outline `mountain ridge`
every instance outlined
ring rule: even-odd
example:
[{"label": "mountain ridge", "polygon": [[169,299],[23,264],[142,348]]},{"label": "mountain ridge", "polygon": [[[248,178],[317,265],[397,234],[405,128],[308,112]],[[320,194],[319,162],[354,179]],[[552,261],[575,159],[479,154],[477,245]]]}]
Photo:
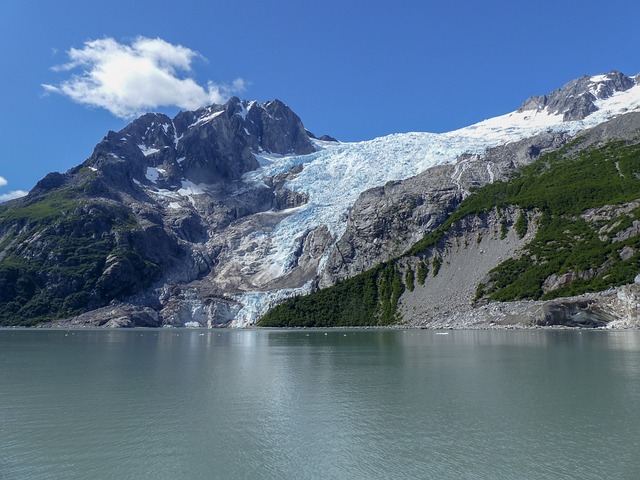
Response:
[{"label": "mountain ridge", "polygon": [[536,111],[545,110],[554,115],[563,115],[563,121],[581,120],[598,110],[595,101],[609,98],[617,92],[626,91],[640,83],[640,74],[634,77],[630,77],[618,71],[614,70],[606,74],[593,76],[586,75],[567,83],[559,89],[547,95],[530,97],[518,108],[517,112]]},{"label": "mountain ridge", "polygon": [[[590,100],[598,109],[578,120],[564,119],[564,113],[547,110],[552,101],[538,102],[536,110],[515,111],[448,134],[401,134],[348,144],[311,138],[298,117],[278,99],[264,104],[232,98],[228,103],[179,114],[173,119],[161,114],[145,114],[119,132],[109,132],[86,161],[64,174],[50,174],[39,182],[28,197],[0,205],[0,283],[24,284],[23,290],[0,299],[4,321],[41,322],[48,318],[30,311],[27,305],[58,305],[58,313],[48,320],[67,318],[91,309],[70,324],[131,325],[251,325],[271,306],[290,296],[302,294],[353,275],[392,254],[391,243],[407,246],[442,223],[452,209],[476,187],[500,179],[581,131],[640,107],[640,95],[636,80],[613,72],[577,83],[587,94],[594,87],[601,97]],[[83,262],[70,245],[58,245],[65,234],[59,227],[64,217],[81,223],[102,209],[107,218],[88,229],[89,236],[77,232],[79,247],[92,251],[93,266],[79,273],[72,264]],[[378,246],[355,263],[351,260],[366,251],[352,227],[367,209],[385,219],[381,236],[369,231],[370,244],[378,238]],[[406,199],[379,209],[386,189]],[[75,285],[76,302],[55,296],[67,292],[59,284]],[[108,294],[110,284],[128,287],[128,294]],[[449,184],[448,191],[438,188],[438,175]],[[33,241],[45,237],[51,244]],[[123,319],[110,323],[106,316]],[[355,247],[345,256],[347,245]],[[368,194],[369,207],[362,206]]]}]

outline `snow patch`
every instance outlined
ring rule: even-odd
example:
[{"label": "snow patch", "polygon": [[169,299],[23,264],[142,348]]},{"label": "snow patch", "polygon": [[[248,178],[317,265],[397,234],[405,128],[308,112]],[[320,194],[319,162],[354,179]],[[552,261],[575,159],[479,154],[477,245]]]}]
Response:
[{"label": "snow patch", "polygon": [[181,196],[177,193],[166,189],[158,189],[154,190],[149,191],[155,195],[162,198],[171,199],[179,199],[180,197]]},{"label": "snow patch", "polygon": [[563,123],[563,114],[552,114],[545,110],[527,110],[522,112],[515,111],[504,115],[485,120],[470,126],[451,132],[443,134],[452,137],[466,136],[470,138],[483,139],[488,143],[495,144],[503,142],[507,143],[519,140],[528,136],[545,132],[551,127],[557,126]]},{"label": "snow patch", "polygon": [[486,166],[487,172],[489,176],[489,183],[493,183],[494,181],[494,176],[493,172],[491,168],[491,163],[487,163]]},{"label": "snow patch", "polygon": [[171,124],[171,125],[173,129],[173,139],[174,147],[177,149],[179,142],[182,138],[184,134],[179,136],[178,138],[177,131],[177,130],[173,121],[172,119]]},{"label": "snow patch", "polygon": [[[218,116],[224,113],[224,109],[220,111],[208,114],[208,115],[203,116],[198,119],[187,128],[190,129],[197,126],[202,125],[208,122],[209,122]],[[210,112],[210,108],[207,110]]]},{"label": "snow patch", "polygon": [[158,169],[154,167],[148,167],[146,170],[145,176],[150,182],[155,183],[156,183],[160,175],[159,169]]},{"label": "snow patch", "polygon": [[248,115],[248,110],[242,102],[239,102],[238,106],[240,107],[240,111],[235,114],[239,116],[244,120],[242,121],[246,121],[247,113]]},{"label": "snow patch", "polygon": [[323,150],[326,148],[331,148],[332,146],[336,146],[336,145],[341,143],[343,142],[335,141],[328,141],[316,139],[312,139],[310,138],[311,143],[313,144],[316,150]]},{"label": "snow patch", "polygon": [[616,92],[609,98],[597,100],[594,103],[599,110],[590,115],[583,121],[589,126],[594,126],[620,114],[633,111],[640,111],[640,84],[637,84],[624,92]]},{"label": "snow patch", "polygon": [[155,148],[151,148],[146,146],[142,144],[139,144],[138,147],[141,151],[145,157],[152,155],[160,151],[159,149]]},{"label": "snow patch", "polygon": [[[280,160],[285,157],[280,154],[272,154],[261,150],[260,153],[254,155],[260,166],[264,166],[269,165]],[[248,174],[245,174],[244,179],[251,181],[251,179],[256,177],[255,172],[248,172]],[[258,178],[260,175],[258,172]]]},{"label": "snow patch", "polygon": [[183,196],[200,195],[206,193],[205,189],[207,185],[203,184],[196,184],[191,182],[187,180],[183,180],[181,183],[181,188],[177,192],[178,194]]}]

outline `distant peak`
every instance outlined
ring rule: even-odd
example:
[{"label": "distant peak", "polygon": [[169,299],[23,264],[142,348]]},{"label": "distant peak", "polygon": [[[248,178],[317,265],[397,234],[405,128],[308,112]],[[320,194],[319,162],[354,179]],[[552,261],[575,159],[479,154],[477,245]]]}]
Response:
[{"label": "distant peak", "polygon": [[595,102],[609,98],[616,93],[625,91],[633,87],[638,83],[636,79],[614,70],[607,73],[596,75],[587,75],[571,81],[566,84],[559,89],[547,95],[530,97],[519,107],[518,112],[533,111],[545,111],[551,115],[563,115],[563,121],[582,120],[599,109]]}]

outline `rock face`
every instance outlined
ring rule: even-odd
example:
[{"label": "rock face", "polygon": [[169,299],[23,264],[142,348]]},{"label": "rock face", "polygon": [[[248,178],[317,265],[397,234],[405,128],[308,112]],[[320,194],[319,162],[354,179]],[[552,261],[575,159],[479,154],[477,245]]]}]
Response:
[{"label": "rock face", "polygon": [[[494,211],[480,217],[467,218],[458,224],[437,248],[433,249],[426,258],[429,264],[436,258],[441,258],[441,267],[436,276],[431,271],[422,285],[417,283],[413,291],[405,291],[400,300],[400,312],[406,324],[431,328],[520,328],[524,327],[637,328],[640,324],[640,286],[636,284],[620,286],[601,292],[554,300],[537,301],[493,302],[486,304],[476,304],[477,286],[486,279],[490,270],[506,259],[516,257],[535,234],[536,220],[531,218],[528,231],[522,239],[510,228],[506,233],[501,231],[503,222],[513,225],[518,211]],[[416,259],[409,259],[407,265],[416,270]]]},{"label": "rock face", "polygon": [[155,310],[148,307],[138,307],[126,304],[121,304],[117,302],[112,302],[112,304],[78,316],[72,319],[62,321],[50,324],[52,326],[64,328],[93,327],[116,328],[153,327],[159,327],[163,325],[158,314]]},{"label": "rock face", "polygon": [[[494,210],[483,215],[464,219],[457,224],[439,245],[434,247],[427,253],[422,261],[431,265],[436,261],[440,263],[439,269],[436,273],[432,267],[423,284],[417,283],[413,291],[406,291],[401,298],[400,313],[403,319],[410,324],[438,326],[451,325],[474,310],[474,301],[477,287],[490,271],[503,261],[515,255],[535,235],[534,222],[529,222],[530,228],[526,235],[520,238],[512,227],[503,233],[502,224],[513,226],[521,212],[516,209],[498,211]],[[406,263],[413,271],[417,271],[418,258],[410,258]]]},{"label": "rock face", "polygon": [[[226,184],[240,179],[243,174],[259,166],[255,154],[263,151],[276,154],[307,154],[315,150],[299,118],[285,105],[277,100],[264,104],[242,101],[234,97],[224,105],[214,105],[192,112],[181,112],[173,120],[162,114],[148,114],[141,117],[119,132],[109,132],[82,167],[95,168],[103,175],[105,182],[111,180],[118,188],[122,188],[122,178],[166,188],[177,186],[186,181],[198,184]],[[135,186],[129,185],[131,191],[135,191]]]},{"label": "rock face", "polygon": [[391,182],[384,186],[369,190],[360,195],[350,212],[346,231],[336,244],[329,257],[320,286],[325,287],[360,273],[381,262],[400,254],[430,231],[442,223],[461,200],[462,192],[450,177],[454,167],[444,166],[432,169],[426,174],[403,181]]},{"label": "rock face", "polygon": [[613,71],[605,75],[591,76],[584,76],[570,82],[548,95],[531,97],[522,104],[518,111],[520,112],[534,110],[540,111],[545,110],[550,113],[563,115],[563,121],[581,120],[598,109],[594,102],[598,100],[609,98],[615,93],[627,90],[636,85],[638,79],[629,77],[617,71]]}]

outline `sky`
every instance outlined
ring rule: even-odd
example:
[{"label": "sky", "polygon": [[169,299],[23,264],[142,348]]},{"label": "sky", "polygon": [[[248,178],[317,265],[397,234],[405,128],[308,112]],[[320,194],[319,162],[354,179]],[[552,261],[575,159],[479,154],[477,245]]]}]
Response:
[{"label": "sky", "polygon": [[109,130],[117,131],[146,110],[174,115],[178,112],[225,101],[230,95],[263,102],[277,98],[290,106],[314,135],[328,134],[342,141],[360,141],[394,133],[414,131],[446,132],[515,110],[529,96],[549,93],[576,77],[618,70],[632,76],[640,73],[637,21],[640,16],[640,1],[622,0],[606,5],[594,0],[484,0],[431,1],[331,0],[312,2],[285,0],[190,0],[174,1],[0,0],[0,144],[0,202],[24,194],[51,170],[63,172],[84,161]]}]

